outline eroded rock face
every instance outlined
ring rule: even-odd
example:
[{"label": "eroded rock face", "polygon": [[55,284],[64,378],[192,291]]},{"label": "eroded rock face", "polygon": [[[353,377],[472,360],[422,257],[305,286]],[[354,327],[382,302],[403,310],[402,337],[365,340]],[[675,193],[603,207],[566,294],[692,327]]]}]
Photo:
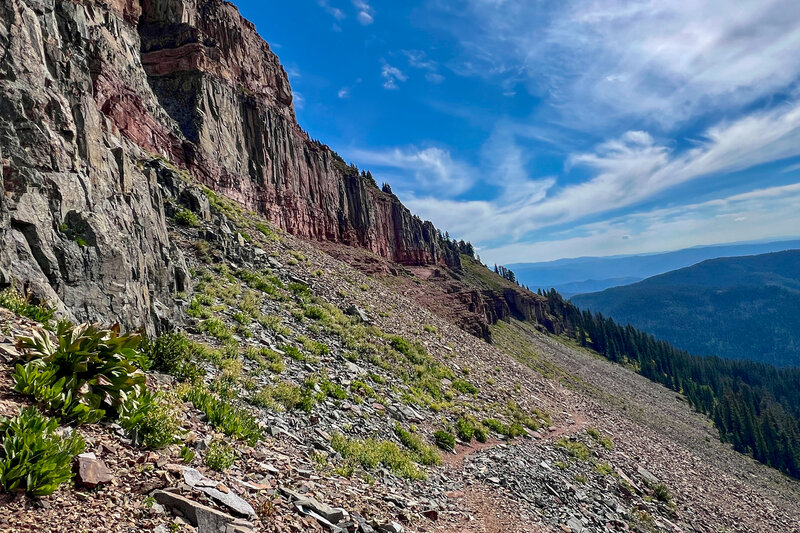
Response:
[{"label": "eroded rock face", "polygon": [[414,216],[391,194],[382,192],[324,145],[310,140],[296,122],[288,79],[276,56],[232,4],[218,0],[0,0],[0,148],[2,196],[0,200],[0,284],[17,278],[39,296],[55,303],[67,316],[79,320],[118,320],[130,328],[145,325],[150,332],[173,318],[172,296],[185,290],[188,277],[181,253],[170,241],[164,213],[163,188],[158,175],[146,162],[159,155],[190,171],[201,182],[259,212],[280,227],[302,237],[363,247],[385,258],[405,264],[443,264],[460,267],[458,256],[445,246],[433,225]]},{"label": "eroded rock face", "polygon": [[[136,166],[145,153],[118,132],[93,99],[93,71],[107,58],[129,73],[126,81],[131,87],[148,88],[146,76],[137,74],[138,44],[131,26],[120,19],[106,16],[104,7],[69,2],[0,0],[0,145],[2,152],[3,197],[0,206],[0,265],[39,296],[57,304],[66,315],[79,320],[119,320],[130,326],[148,325],[151,330],[155,328],[154,311],[157,301],[170,302],[176,289],[175,270],[186,270],[181,254],[169,241],[158,184]],[[147,104],[155,110],[158,104],[153,98]],[[129,8],[132,18],[137,10]]]},{"label": "eroded rock face", "polygon": [[[433,225],[414,217],[394,195],[379,190],[375,184],[350,168],[328,146],[312,141],[296,122],[288,78],[277,58],[249,21],[244,20],[233,5],[219,0],[145,0],[139,26],[143,63],[153,90],[165,110],[175,120],[187,142],[177,143],[165,136],[156,136],[153,148],[188,166],[206,185],[265,215],[269,220],[290,233],[315,240],[339,242],[365,248],[381,256],[405,264],[447,264],[458,268],[458,257],[444,247]],[[141,142],[142,133],[124,122],[119,128]]]}]

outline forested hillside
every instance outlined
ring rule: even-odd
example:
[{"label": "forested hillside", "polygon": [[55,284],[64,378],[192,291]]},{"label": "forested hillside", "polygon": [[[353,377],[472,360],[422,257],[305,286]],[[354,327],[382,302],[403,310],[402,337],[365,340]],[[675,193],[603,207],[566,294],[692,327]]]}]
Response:
[{"label": "forested hillside", "polygon": [[732,358],[743,358],[779,365],[800,365],[800,308],[797,304],[800,293],[800,249],[782,252],[753,256],[716,259],[647,279],[636,284],[608,289],[601,292],[575,296],[570,300],[581,308],[603,313],[624,324],[628,323],[691,353]]},{"label": "forested hillside", "polygon": [[684,395],[695,409],[711,416],[719,430],[721,439],[731,443],[737,451],[750,454],[756,459],[795,477],[800,477],[800,368],[780,368],[757,362],[691,355],[629,325],[623,326],[601,314],[582,311],[553,290],[545,293],[551,314],[563,318],[566,334],[585,347],[591,348],[610,360],[631,367],[644,376]]}]

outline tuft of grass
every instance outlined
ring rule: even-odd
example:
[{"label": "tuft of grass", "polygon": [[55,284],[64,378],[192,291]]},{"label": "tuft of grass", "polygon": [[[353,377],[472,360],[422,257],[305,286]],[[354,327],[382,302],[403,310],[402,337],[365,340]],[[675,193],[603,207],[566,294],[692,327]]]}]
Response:
[{"label": "tuft of grass", "polygon": [[555,445],[556,447],[561,448],[568,452],[573,457],[581,461],[587,461],[591,455],[589,448],[584,444],[578,441],[571,440],[563,436]]},{"label": "tuft of grass", "polygon": [[425,472],[415,462],[416,457],[411,453],[403,450],[394,442],[370,438],[363,440],[348,438],[338,433],[333,435],[331,442],[331,447],[344,458],[347,467],[339,472],[352,474],[356,465],[368,470],[374,470],[380,466],[384,466],[397,476],[414,480],[421,480],[427,477]]},{"label": "tuft of grass", "polygon": [[246,410],[232,405],[230,401],[222,399],[204,388],[194,386],[184,388],[180,396],[182,401],[191,401],[197,409],[205,413],[211,425],[220,429],[227,435],[246,440],[252,446],[262,438],[262,432],[252,415]]},{"label": "tuft of grass", "polygon": [[402,444],[416,455],[416,462],[425,465],[437,465],[441,464],[441,456],[435,447],[424,442],[422,438],[403,428],[398,423],[394,429],[396,435]]},{"label": "tuft of grass", "polygon": [[222,341],[231,340],[233,336],[230,329],[221,319],[214,317],[207,319],[200,323],[200,330]]},{"label": "tuft of grass", "polygon": [[458,391],[462,393],[467,394],[478,395],[479,391],[478,387],[465,380],[461,379],[455,379],[452,383],[452,387]]},{"label": "tuft of grass", "polygon": [[653,489],[653,494],[656,499],[660,501],[665,503],[669,503],[672,501],[673,497],[670,490],[666,485],[662,483],[658,483]]},{"label": "tuft of grass", "polygon": [[614,446],[612,440],[608,437],[601,434],[596,428],[591,427],[587,429],[587,433],[597,442],[607,450],[612,450]]}]

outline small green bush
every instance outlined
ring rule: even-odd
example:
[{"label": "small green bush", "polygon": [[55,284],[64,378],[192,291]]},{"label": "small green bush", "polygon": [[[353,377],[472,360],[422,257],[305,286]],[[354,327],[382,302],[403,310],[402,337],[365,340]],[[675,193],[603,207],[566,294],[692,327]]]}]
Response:
[{"label": "small green bush", "polygon": [[222,341],[229,340],[233,338],[230,328],[220,319],[215,317],[213,317],[200,322],[200,330]]},{"label": "small green bush", "polygon": [[612,450],[614,446],[612,440],[608,437],[601,434],[596,428],[591,427],[587,429],[587,433],[597,442],[607,450]]},{"label": "small green bush", "polygon": [[181,381],[188,381],[193,382],[200,378],[204,373],[203,369],[197,365],[196,360],[201,358],[201,347],[193,343],[180,332],[172,332],[160,336],[153,341],[147,340],[142,345],[143,351],[152,363],[154,369],[172,375]]},{"label": "small green bush", "polygon": [[418,436],[403,428],[399,424],[394,427],[395,433],[403,445],[415,453],[417,462],[424,465],[437,465],[441,464],[441,457],[435,447],[426,443]]},{"label": "small green bush", "polygon": [[52,493],[72,476],[72,458],[84,450],[84,442],[81,436],[75,432],[65,439],[60,438],[55,434],[59,423],[42,415],[36,408],[30,407],[23,410],[16,416],[10,419],[0,417],[0,487],[7,492],[22,490],[33,496],[44,496]]},{"label": "small green bush", "polygon": [[496,419],[491,418],[483,420],[483,425],[492,431],[510,438],[515,438],[525,434],[525,431],[521,424],[515,422],[509,425],[504,424]]},{"label": "small green bush", "polygon": [[30,297],[23,297],[15,288],[11,287],[0,292],[0,306],[4,307],[17,314],[31,319],[41,323],[47,323],[54,316],[55,310],[45,303],[37,305],[30,303]]},{"label": "small green bush", "polygon": [[139,443],[150,449],[160,449],[168,445],[178,442],[181,429],[179,409],[162,394],[154,394],[145,389],[141,394],[128,396],[120,406],[118,422],[123,429],[130,434],[134,442]]},{"label": "small green bush", "polygon": [[175,222],[183,226],[192,227],[198,227],[200,224],[199,220],[195,213],[187,209],[181,209],[175,213],[174,218]]},{"label": "small green bush", "polygon": [[657,483],[653,489],[653,493],[655,498],[660,501],[667,503],[671,502],[673,497],[670,490],[666,485],[662,483]]},{"label": "small green bush", "polygon": [[439,447],[445,450],[450,451],[454,450],[455,444],[455,439],[453,435],[449,432],[444,430],[437,430],[433,435],[435,444]]},{"label": "small green bush", "polygon": [[314,320],[321,320],[325,318],[327,314],[323,309],[317,306],[309,306],[305,308],[303,313],[305,317]]},{"label": "small green bush", "polygon": [[473,424],[468,420],[462,417],[457,420],[455,424],[455,428],[456,434],[460,440],[470,443],[475,434],[475,428]]},{"label": "small green bush", "polygon": [[231,446],[219,440],[213,440],[210,444],[205,454],[205,463],[208,467],[218,471],[223,471],[234,465],[236,458],[234,450]]}]

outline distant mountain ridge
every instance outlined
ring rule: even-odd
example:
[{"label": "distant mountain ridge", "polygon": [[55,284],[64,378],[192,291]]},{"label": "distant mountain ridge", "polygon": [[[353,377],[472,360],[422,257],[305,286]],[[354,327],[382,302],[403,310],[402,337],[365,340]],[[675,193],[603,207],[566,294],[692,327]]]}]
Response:
[{"label": "distant mountain ridge", "polygon": [[515,274],[519,282],[535,290],[539,288],[545,289],[554,288],[567,297],[577,294],[599,291],[612,287],[629,284],[646,278],[692,265],[705,260],[723,257],[744,256],[768,253],[800,248],[800,240],[785,240],[763,243],[739,243],[689,248],[677,251],[654,254],[601,257],[587,257],[560,259],[555,261],[535,263],[518,263],[507,265]]},{"label": "distant mountain ridge", "polygon": [[800,249],[767,254],[707,260],[695,265],[652,277],[631,285],[612,288],[599,292],[573,296],[571,300],[576,306],[609,316],[619,323],[628,323],[695,354],[749,359],[780,365],[800,365],[800,307],[796,304],[800,298]]}]

